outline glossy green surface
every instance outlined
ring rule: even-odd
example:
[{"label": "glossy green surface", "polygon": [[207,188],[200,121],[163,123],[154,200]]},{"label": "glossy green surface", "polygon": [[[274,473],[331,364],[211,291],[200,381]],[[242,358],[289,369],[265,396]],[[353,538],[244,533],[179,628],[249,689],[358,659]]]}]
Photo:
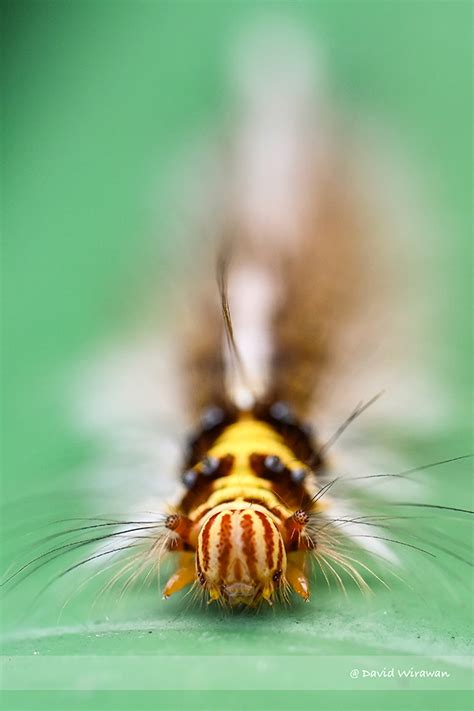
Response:
[{"label": "glossy green surface", "polygon": [[[148,232],[156,220],[152,204],[179,149],[225,108],[222,59],[227,40],[240,24],[259,15],[263,7],[245,3],[174,2],[14,3],[6,6],[2,185],[4,190],[2,421],[2,513],[4,558],[10,563],[22,524],[31,515],[62,517],[70,509],[68,486],[91,453],[91,444],[80,441],[67,422],[61,391],[67,369],[134,310],[129,301],[140,298],[140,274],[150,254]],[[441,226],[441,239],[426,255],[427,276],[437,287],[439,344],[427,365],[454,399],[456,416],[437,440],[408,433],[395,445],[419,464],[468,452],[470,349],[469,295],[470,227],[470,4],[459,2],[317,2],[285,6],[288,13],[300,18],[326,44],[336,92],[347,101],[388,121],[419,166]],[[58,616],[70,588],[62,584],[35,603],[30,602],[49,577],[34,575],[1,603],[6,655],[261,655],[301,655],[334,656],[335,673],[343,655],[425,655],[434,658],[469,655],[472,613],[467,566],[442,556],[435,565],[421,556],[415,567],[420,578],[414,590],[394,580],[392,591],[379,588],[369,603],[350,591],[348,599],[321,586],[311,604],[255,615],[224,615],[218,611],[186,609],[177,599],[163,604],[155,591],[132,593],[117,605],[111,597],[92,607],[93,594],[78,594]],[[245,691],[251,681],[236,674],[238,693],[216,692],[212,666],[203,668],[203,687],[210,692],[144,693],[138,699],[144,708],[381,708],[378,692],[345,691],[334,681],[334,691],[296,692],[303,685],[296,676],[293,689],[280,692]],[[10,693],[4,698],[7,708],[130,708],[136,702],[125,693],[108,694]],[[472,508],[471,466],[466,461],[433,471],[433,501]],[[433,691],[399,691],[383,699],[384,708],[434,708]],[[157,228],[156,281],[167,273],[166,230]],[[472,543],[472,528],[461,520],[445,520],[446,532],[467,544]],[[463,693],[435,696],[438,708],[466,708],[467,697]],[[21,495],[58,488],[55,496],[20,501]]]}]

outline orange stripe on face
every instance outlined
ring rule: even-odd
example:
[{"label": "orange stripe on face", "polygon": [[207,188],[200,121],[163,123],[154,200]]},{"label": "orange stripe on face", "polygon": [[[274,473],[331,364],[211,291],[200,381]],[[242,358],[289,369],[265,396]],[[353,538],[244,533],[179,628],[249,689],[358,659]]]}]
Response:
[{"label": "orange stripe on face", "polygon": [[216,514],[208,520],[203,529],[201,535],[201,566],[203,571],[207,572],[209,568],[210,558],[210,547],[209,543],[210,541],[211,529],[215,519],[216,519]]},{"label": "orange stripe on face", "polygon": [[241,518],[241,530],[242,552],[245,558],[250,577],[255,581],[259,578],[256,565],[256,556],[255,533],[253,525],[252,516],[249,514],[244,514]]},{"label": "orange stripe on face", "polygon": [[264,539],[266,554],[266,560],[268,569],[272,571],[274,560],[273,556],[275,548],[275,533],[274,528],[270,522],[269,518],[261,512],[256,512],[263,526],[264,532]]},{"label": "orange stripe on face", "polygon": [[218,557],[219,571],[219,575],[222,580],[224,580],[226,576],[229,564],[232,548],[231,536],[232,532],[232,517],[230,513],[222,515],[220,522],[220,528],[219,535],[220,539],[219,544],[220,548]]},{"label": "orange stripe on face", "polygon": [[281,571],[282,569],[283,553],[283,545],[281,537],[279,537],[278,546],[278,552],[277,563],[276,565],[277,571]]}]

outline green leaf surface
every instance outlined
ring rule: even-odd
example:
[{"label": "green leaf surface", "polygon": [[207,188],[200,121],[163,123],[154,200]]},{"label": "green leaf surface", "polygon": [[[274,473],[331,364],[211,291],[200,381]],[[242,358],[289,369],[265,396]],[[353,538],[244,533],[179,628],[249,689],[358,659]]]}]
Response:
[{"label": "green leaf surface", "polygon": [[[3,172],[5,216],[2,392],[5,412],[2,421],[2,558],[11,565],[19,548],[34,542],[36,518],[61,517],[70,507],[81,471],[93,458],[92,443],[81,441],[71,428],[62,394],[67,392],[69,370],[134,313],[145,263],[154,263],[154,279],[162,284],[164,311],[170,265],[167,255],[166,208],[156,200],[176,156],[186,142],[221,116],[227,105],[222,81],[224,48],[236,27],[260,15],[259,3],[129,3],[11,2],[6,5]],[[341,658],[397,656],[451,661],[453,668],[461,668],[472,647],[471,569],[441,552],[435,562],[411,556],[407,584],[394,580],[389,591],[377,585],[369,601],[350,588],[347,597],[317,580],[312,602],[255,614],[225,614],[217,608],[196,609],[183,598],[162,602],[158,588],[131,592],[120,601],[109,595],[94,606],[94,594],[75,589],[79,582],[64,581],[34,600],[49,574],[34,575],[2,599],[3,654],[8,657],[141,656],[220,657],[315,656],[333,658],[336,679]],[[470,59],[471,41],[470,3],[360,2],[287,4],[284,11],[300,19],[326,45],[336,95],[388,121],[420,166],[442,226],[440,242],[425,258],[429,277],[444,292],[438,309],[440,349],[434,348],[427,367],[451,393],[456,415],[442,437],[399,435],[393,445],[417,464],[470,452],[469,401],[466,385],[470,378],[469,297],[470,213]],[[202,691],[144,692],[139,698],[143,708],[380,708],[377,691],[345,691],[346,667],[331,692],[300,691],[304,684],[295,674],[293,691],[248,691],[260,672],[239,679],[241,693],[217,694],[212,666],[204,668]],[[103,693],[5,692],[7,708],[131,708],[133,698],[114,692],[113,664]],[[472,508],[472,483],[469,461],[433,471],[430,501]],[[397,692],[382,702],[388,708],[467,708],[465,692],[446,697],[441,687]],[[446,517],[441,529],[468,547],[472,544],[472,528],[463,520]],[[162,210],[152,248],[147,238],[156,202]],[[103,689],[100,674],[84,682],[87,689]],[[183,660],[182,679],[191,672]]]}]

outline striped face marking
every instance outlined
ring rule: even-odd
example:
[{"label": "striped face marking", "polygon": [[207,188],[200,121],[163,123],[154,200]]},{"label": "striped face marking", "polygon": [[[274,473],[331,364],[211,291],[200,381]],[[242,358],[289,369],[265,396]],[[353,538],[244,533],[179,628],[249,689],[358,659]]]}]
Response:
[{"label": "striped face marking", "polygon": [[196,563],[201,582],[208,589],[212,599],[220,598],[232,605],[254,605],[262,598],[271,603],[274,592],[284,578],[286,567],[286,555],[281,535],[274,521],[262,507],[247,507],[236,509],[229,508],[210,516],[204,524],[199,534]]},{"label": "striped face marking", "polygon": [[310,459],[308,452],[298,445],[302,460],[292,448],[294,437],[288,428],[295,427],[293,418],[287,423],[279,408],[276,412],[281,426],[279,430],[271,418],[258,419],[252,412],[234,412],[230,421],[219,424],[219,431],[214,433],[212,442],[194,438],[195,446],[184,467],[183,481],[188,489],[178,508],[178,523],[171,517],[166,526],[176,533],[180,528],[182,556],[192,556],[166,584],[166,596],[182,588],[193,578],[209,597],[209,602],[217,601],[230,606],[256,606],[263,601],[271,605],[276,597],[286,599],[288,589],[293,588],[303,599],[308,600],[308,586],[302,563],[296,566],[292,558],[287,564],[287,552],[292,553],[299,549],[305,523],[294,520],[295,511],[319,509],[305,480],[311,468],[305,462]]}]

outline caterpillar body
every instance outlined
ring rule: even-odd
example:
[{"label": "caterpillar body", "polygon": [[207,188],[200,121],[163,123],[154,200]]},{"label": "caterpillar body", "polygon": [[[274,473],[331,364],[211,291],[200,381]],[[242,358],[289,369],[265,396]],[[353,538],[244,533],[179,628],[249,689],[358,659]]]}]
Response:
[{"label": "caterpillar body", "polygon": [[[241,117],[223,154],[218,155],[215,183],[209,173],[213,228],[222,237],[212,241],[201,290],[193,279],[196,297],[186,294],[192,303],[191,316],[179,333],[178,360],[182,368],[184,408],[194,416],[195,424],[181,476],[186,492],[163,523],[169,533],[165,547],[179,557],[178,568],[164,586],[165,598],[193,583],[212,602],[250,606],[290,599],[292,593],[309,601],[311,571],[314,565],[331,570],[340,582],[338,570],[349,575],[362,590],[369,589],[361,569],[375,573],[347,552],[347,542],[337,543],[339,533],[327,523],[343,514],[323,495],[331,488],[328,443],[312,431],[326,405],[328,389],[334,389],[339,362],[361,349],[352,341],[368,310],[374,318],[374,301],[382,301],[383,255],[371,245],[376,211],[369,206],[354,174],[354,151],[334,128],[304,35],[284,32],[284,38],[267,31],[243,43],[234,74],[235,85],[240,89]],[[375,536],[364,542],[363,546],[394,565],[397,557]],[[209,264],[217,262],[217,289],[209,290]],[[346,530],[357,526],[357,514],[346,510]],[[360,404],[350,419],[367,407]],[[363,336],[371,343],[367,327]]]},{"label": "caterpillar body", "polygon": [[[106,489],[128,495],[123,520],[103,519],[62,533],[87,532],[90,537],[59,545],[29,562],[7,580],[19,578],[58,556],[93,545],[95,553],[68,568],[65,573],[91,561],[117,560],[118,572],[110,584],[132,571],[124,589],[148,566],[154,572],[166,558],[176,565],[162,590],[165,598],[190,587],[210,603],[252,607],[300,598],[308,602],[315,570],[328,584],[331,577],[343,590],[345,576],[364,592],[370,589],[368,579],[386,586],[378,567],[397,577],[397,545],[433,555],[399,527],[410,518],[387,505],[402,480],[405,501],[416,506],[418,484],[388,472],[402,469],[377,442],[377,424],[382,421],[387,432],[398,427],[432,427],[438,415],[430,390],[428,407],[419,392],[424,383],[421,371],[405,367],[420,346],[419,298],[413,299],[402,234],[412,249],[419,225],[398,194],[399,185],[382,160],[377,171],[377,140],[356,140],[325,97],[323,73],[302,33],[267,31],[243,42],[234,58],[233,83],[238,92],[238,119],[222,141],[207,147],[207,160],[198,164],[191,229],[210,224],[217,239],[204,240],[186,267],[189,243],[180,252],[184,309],[174,312],[173,345],[140,336],[108,355],[92,371],[81,411],[89,426],[105,435],[115,452],[99,472]],[[156,433],[156,422],[189,422],[186,450],[168,462],[162,459],[165,443]],[[333,446],[345,430],[363,412],[366,425],[359,439],[347,437],[345,446],[333,453]],[[169,475],[173,466],[181,468],[182,493],[166,507],[175,483]],[[145,453],[125,444],[128,432],[145,431],[138,440]],[[131,556],[130,563],[119,562],[122,550]],[[368,482],[379,487],[371,500]]]}]

